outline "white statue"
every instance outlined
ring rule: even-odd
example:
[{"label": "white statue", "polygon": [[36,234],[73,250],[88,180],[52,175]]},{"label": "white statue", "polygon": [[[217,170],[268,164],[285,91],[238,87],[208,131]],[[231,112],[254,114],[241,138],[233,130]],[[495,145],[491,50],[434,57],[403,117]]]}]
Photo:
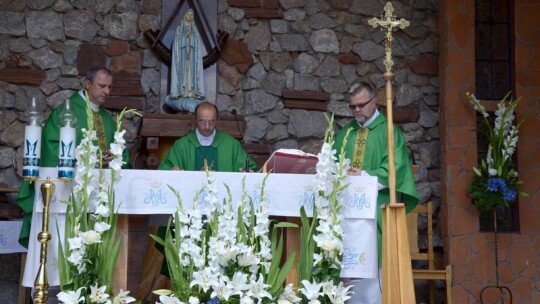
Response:
[{"label": "white statue", "polygon": [[202,51],[200,47],[200,36],[195,24],[193,10],[189,9],[185,14],[183,20],[176,30],[172,48],[171,73],[171,80],[170,93],[166,99],[166,104],[177,110],[186,110],[190,112],[194,112],[196,106],[205,99],[205,94],[203,74],[203,58]]}]

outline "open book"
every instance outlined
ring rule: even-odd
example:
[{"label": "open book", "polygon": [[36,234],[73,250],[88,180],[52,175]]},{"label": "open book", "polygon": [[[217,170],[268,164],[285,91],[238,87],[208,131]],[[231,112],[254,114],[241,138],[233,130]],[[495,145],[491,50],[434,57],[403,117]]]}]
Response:
[{"label": "open book", "polygon": [[316,155],[303,152],[303,151],[295,149],[279,149],[275,151],[265,163],[261,171],[277,173],[286,173],[309,174],[316,174],[316,166],[318,159]]}]

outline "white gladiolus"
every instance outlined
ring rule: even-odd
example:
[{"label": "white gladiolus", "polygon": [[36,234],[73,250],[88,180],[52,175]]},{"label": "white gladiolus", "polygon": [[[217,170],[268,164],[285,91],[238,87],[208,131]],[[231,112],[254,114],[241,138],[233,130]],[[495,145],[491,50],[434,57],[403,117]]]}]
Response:
[{"label": "white gladiolus", "polygon": [[[117,246],[109,246],[105,248],[102,244],[110,244],[110,241],[117,242],[116,235],[110,233],[115,214],[111,214],[115,209],[112,190],[120,175],[119,171],[122,165],[122,156],[125,148],[124,131],[114,133],[114,141],[111,145],[110,150],[113,155],[113,161],[109,164],[112,170],[110,175],[103,173],[99,156],[104,151],[99,151],[97,144],[97,135],[93,125],[91,110],[87,107],[88,129],[81,129],[83,137],[75,151],[75,155],[77,163],[74,181],[73,194],[68,203],[65,232],[68,239],[67,244],[62,244],[63,258],[58,261],[61,266],[60,281],[63,286],[70,286],[78,291],[64,290],[57,296],[62,303],[78,303],[86,301],[90,303],[121,304],[134,302],[135,298],[127,296],[129,292],[121,290],[118,295],[111,300],[111,296],[105,292],[112,287],[110,280],[114,270],[115,261],[108,263],[111,258],[117,256]],[[128,110],[118,114],[117,129],[120,129],[120,122],[126,112],[138,115],[135,110]],[[80,295],[83,289],[90,290],[86,297]],[[78,280],[73,279],[74,273],[82,279]],[[77,286],[77,284],[93,284],[90,286]],[[105,282],[108,284],[97,287]],[[92,283],[89,279],[97,281]]]},{"label": "white gladiolus", "polygon": [[81,234],[81,238],[82,238],[84,243],[88,245],[93,244],[100,243],[101,241],[101,235],[97,232],[93,230],[88,230],[90,231],[82,232]]},{"label": "white gladiolus", "polygon": [[95,222],[94,229],[95,231],[101,234],[102,233],[109,230],[111,226],[111,225],[105,222],[97,222],[96,224]]}]

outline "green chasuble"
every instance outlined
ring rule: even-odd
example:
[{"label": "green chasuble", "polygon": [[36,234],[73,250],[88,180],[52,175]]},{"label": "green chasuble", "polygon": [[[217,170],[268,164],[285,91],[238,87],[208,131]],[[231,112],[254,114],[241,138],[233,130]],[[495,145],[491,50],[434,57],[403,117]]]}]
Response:
[{"label": "green chasuble", "polygon": [[[59,148],[60,125],[58,119],[58,115],[63,107],[63,104],[54,109],[46,122],[42,131],[42,139],[40,167],[57,167]],[[17,203],[24,212],[24,220],[19,239],[19,243],[23,246],[27,247],[35,193],[34,184],[30,185],[27,181],[23,181],[19,190],[17,199]],[[77,91],[70,98],[71,105],[73,110],[77,116],[76,137],[76,145],[78,146],[83,137],[82,128],[88,129],[86,106],[86,102]],[[105,137],[108,145],[113,142],[116,129],[116,125],[110,113],[101,106],[99,112],[103,122]],[[124,150],[123,157],[126,165],[129,158],[128,150]]]},{"label": "green chasuble", "polygon": [[[381,259],[382,255],[382,231],[381,227],[382,223],[382,214],[380,206],[390,202],[390,197],[388,185],[388,163],[387,128],[387,119],[382,113],[378,117],[367,126],[368,130],[367,140],[364,155],[362,170],[366,171],[369,175],[377,177],[379,183],[386,187],[378,191],[378,198],[377,200],[378,246],[379,268],[382,263]],[[394,153],[396,172],[396,191],[401,194],[400,202],[406,203],[406,211],[409,212],[416,207],[419,200],[415,185],[405,139],[399,128],[394,127]],[[352,129],[347,139],[346,153],[346,157],[352,161],[354,156],[357,132],[360,127],[356,120],[354,120],[342,128],[335,139],[334,147],[338,153],[340,153],[344,138],[348,129]]]},{"label": "green chasuble", "polygon": [[[200,144],[195,131],[192,131],[176,141],[160,164],[159,170],[169,170],[176,166],[182,170],[195,171],[199,171],[204,170],[203,166],[205,158],[211,170],[219,172],[238,172],[242,170],[246,171],[246,160],[249,159],[249,168],[255,172],[257,169],[256,164],[248,155],[242,147],[239,141],[227,134],[216,129],[215,137],[211,145],[205,147]],[[166,259],[164,259],[161,270],[162,275],[169,276],[168,268]],[[166,231],[166,227],[160,226],[158,229],[157,235],[165,240]],[[155,247],[164,255],[164,248],[156,242]]]},{"label": "green chasuble", "polygon": [[216,130],[215,138],[209,148],[203,148],[199,142],[195,131],[191,131],[186,135],[176,141],[160,164],[159,169],[169,170],[176,166],[182,170],[197,171],[203,170],[201,165],[204,158],[206,158],[212,170],[220,172],[238,172],[245,169],[246,165],[246,159],[249,159],[249,168],[255,172],[257,168],[255,163],[248,155],[237,140],[231,136],[223,132]]}]

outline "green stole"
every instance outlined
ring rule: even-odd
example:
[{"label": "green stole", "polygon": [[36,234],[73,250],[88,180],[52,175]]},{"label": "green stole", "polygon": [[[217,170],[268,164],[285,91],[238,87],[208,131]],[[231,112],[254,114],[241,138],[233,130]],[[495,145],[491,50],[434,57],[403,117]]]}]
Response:
[{"label": "green stole", "polygon": [[219,167],[218,166],[218,153],[217,148],[211,146],[203,146],[201,145],[195,149],[195,168],[199,170],[204,170],[205,165],[205,161],[211,171],[218,171]]},{"label": "green stole", "polygon": [[362,170],[363,166],[365,151],[368,133],[369,129],[364,127],[360,127],[357,131],[356,142],[354,151],[354,155],[353,159],[352,166],[353,167],[357,168],[358,170]]},{"label": "green stole", "polygon": [[105,128],[102,117],[99,111],[92,111],[94,127],[98,141],[98,146],[101,153],[103,153],[109,150],[107,146],[107,142],[105,132]]}]

